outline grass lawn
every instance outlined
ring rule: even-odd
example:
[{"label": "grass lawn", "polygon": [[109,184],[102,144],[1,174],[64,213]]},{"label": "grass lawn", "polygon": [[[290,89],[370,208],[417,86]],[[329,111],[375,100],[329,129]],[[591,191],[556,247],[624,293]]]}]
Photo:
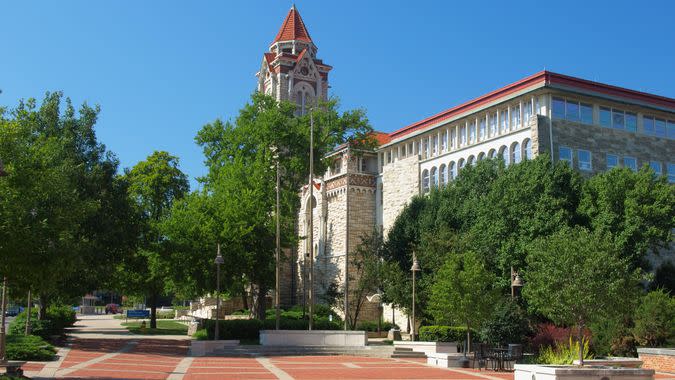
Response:
[{"label": "grass lawn", "polygon": [[146,328],[142,331],[140,327],[142,321],[131,321],[126,323],[122,323],[122,326],[126,327],[132,334],[151,335],[187,335],[188,326],[183,323],[171,320],[161,320],[157,319],[157,328],[153,329],[149,328],[150,322],[146,319]]}]

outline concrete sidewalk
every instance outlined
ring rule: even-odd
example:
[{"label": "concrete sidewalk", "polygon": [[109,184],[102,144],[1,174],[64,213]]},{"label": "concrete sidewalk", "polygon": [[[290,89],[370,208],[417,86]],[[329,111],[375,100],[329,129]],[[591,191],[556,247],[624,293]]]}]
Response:
[{"label": "concrete sidewalk", "polygon": [[120,324],[126,320],[122,319],[115,319],[114,316],[110,315],[78,315],[78,319],[73,328],[69,329],[68,335],[74,338],[83,339],[156,339],[187,340],[191,338],[186,335],[143,335],[131,333]]}]

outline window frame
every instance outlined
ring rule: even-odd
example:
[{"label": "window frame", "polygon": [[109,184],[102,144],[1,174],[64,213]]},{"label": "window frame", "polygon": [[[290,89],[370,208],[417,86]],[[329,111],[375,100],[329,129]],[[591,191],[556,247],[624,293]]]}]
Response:
[{"label": "window frame", "polygon": [[[582,149],[577,149],[577,166],[580,170],[587,171],[592,171],[592,152],[588,150]],[[582,162],[582,152],[585,156],[586,152],[588,155],[588,160],[583,160]]]}]

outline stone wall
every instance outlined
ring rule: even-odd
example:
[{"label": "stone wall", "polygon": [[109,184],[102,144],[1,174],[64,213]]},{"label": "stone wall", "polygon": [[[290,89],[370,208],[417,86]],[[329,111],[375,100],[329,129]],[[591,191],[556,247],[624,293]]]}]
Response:
[{"label": "stone wall", "polygon": [[675,349],[661,348],[638,348],[638,356],[643,362],[642,368],[653,369],[658,372],[662,372],[675,373]]},{"label": "stone wall", "polygon": [[412,197],[419,194],[419,160],[417,154],[394,162],[383,167],[381,181],[383,186],[382,193],[382,213],[383,231],[385,235],[393,224],[397,216]]}]

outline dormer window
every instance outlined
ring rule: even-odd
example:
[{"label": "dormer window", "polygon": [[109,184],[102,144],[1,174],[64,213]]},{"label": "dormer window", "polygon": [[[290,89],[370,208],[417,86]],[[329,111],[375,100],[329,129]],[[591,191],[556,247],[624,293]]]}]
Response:
[{"label": "dormer window", "polygon": [[333,163],[331,170],[332,174],[335,175],[339,174],[341,171],[341,163],[342,163],[341,159],[336,159]]}]

